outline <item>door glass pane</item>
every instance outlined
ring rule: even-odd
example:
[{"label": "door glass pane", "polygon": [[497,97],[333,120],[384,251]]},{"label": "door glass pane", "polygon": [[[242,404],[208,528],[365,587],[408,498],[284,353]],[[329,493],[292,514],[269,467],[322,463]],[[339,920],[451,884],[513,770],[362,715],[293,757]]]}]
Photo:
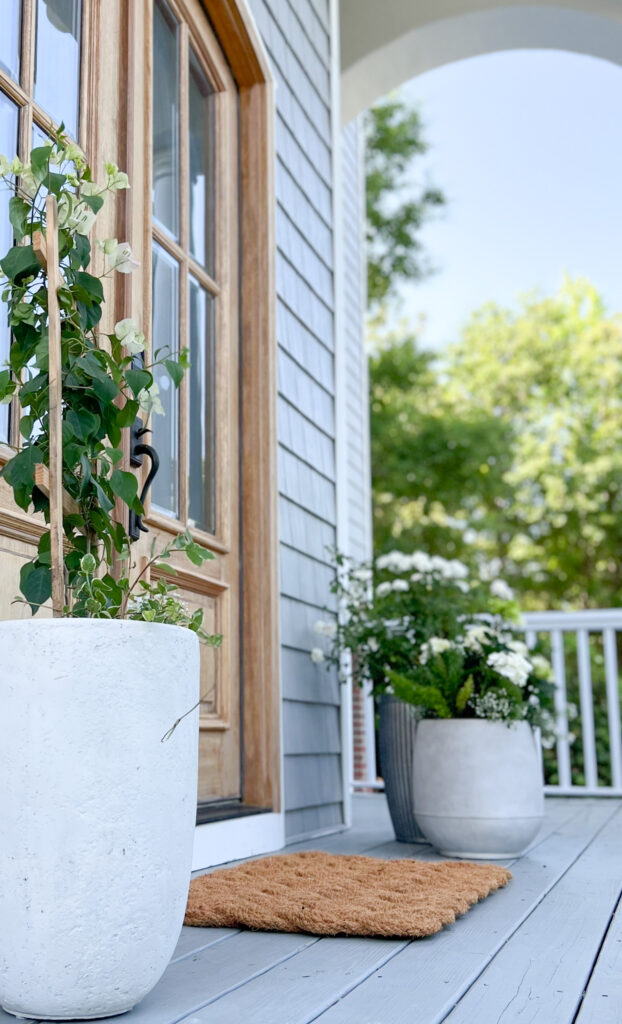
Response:
[{"label": "door glass pane", "polygon": [[35,100],[57,123],[64,122],[67,131],[74,139],[78,139],[80,75],[81,0],[37,0],[36,58],[35,63]]},{"label": "door glass pane", "polygon": [[19,81],[19,69],[20,61],[19,56],[21,9],[21,0],[5,0],[2,4],[2,25],[0,29],[0,68],[16,81]]},{"label": "door glass pane", "polygon": [[153,97],[153,212],[155,220],[175,237],[179,237],[179,62],[178,25],[167,4],[159,0],[154,4]]},{"label": "door glass pane", "polygon": [[215,300],[191,277],[189,289],[189,343],[191,367],[189,373],[189,474],[188,485],[190,525],[199,527],[215,534],[215,365],[214,324]]},{"label": "door glass pane", "polygon": [[[160,457],[160,467],[152,486],[152,501],[158,510],[175,516],[179,515],[179,412],[178,391],[172,384],[167,372],[157,368],[154,374],[159,390],[164,414],[153,414],[151,420],[153,443]],[[152,348],[154,356],[158,349],[167,348],[168,353],[179,350],[179,312],[178,308],[179,286],[179,265],[162,247],[154,243],[153,252],[153,301]]]},{"label": "door glass pane", "polygon": [[214,138],[215,133],[214,116],[214,93],[192,49],[190,55],[189,97],[190,155],[189,163],[190,177],[190,249],[193,256],[213,277],[214,271]]},{"label": "door glass pane", "polygon": [[[6,96],[0,93],[0,152],[7,155],[10,160],[17,150],[18,118],[17,108]],[[13,237],[8,215],[8,201],[3,201],[0,205],[0,258],[4,257],[12,244]],[[6,305],[0,301],[0,370],[8,359],[10,343],[10,333],[8,323],[8,313]],[[0,404],[0,441],[9,441],[9,406]]]}]

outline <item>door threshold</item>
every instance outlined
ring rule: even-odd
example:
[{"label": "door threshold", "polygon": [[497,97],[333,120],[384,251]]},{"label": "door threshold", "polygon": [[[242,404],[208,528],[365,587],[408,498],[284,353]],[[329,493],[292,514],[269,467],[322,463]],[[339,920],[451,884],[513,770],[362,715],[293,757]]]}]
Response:
[{"label": "door threshold", "polygon": [[218,801],[198,805],[197,809],[196,824],[200,825],[208,823],[246,817],[253,815],[269,813],[272,809],[245,804],[238,801]]}]

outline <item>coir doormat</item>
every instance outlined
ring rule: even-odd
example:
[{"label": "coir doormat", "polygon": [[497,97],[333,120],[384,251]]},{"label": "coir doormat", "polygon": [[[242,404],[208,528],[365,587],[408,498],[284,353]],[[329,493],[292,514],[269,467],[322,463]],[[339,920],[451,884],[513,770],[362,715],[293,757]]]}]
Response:
[{"label": "coir doormat", "polygon": [[305,852],[255,860],[230,869],[222,869],[195,879],[191,882],[185,925],[239,927],[261,930],[333,935],[402,937],[422,937],[436,932],[511,879],[511,872],[499,866],[466,862],[430,862],[411,860],[384,860],[362,856],[333,855],[321,852]]}]

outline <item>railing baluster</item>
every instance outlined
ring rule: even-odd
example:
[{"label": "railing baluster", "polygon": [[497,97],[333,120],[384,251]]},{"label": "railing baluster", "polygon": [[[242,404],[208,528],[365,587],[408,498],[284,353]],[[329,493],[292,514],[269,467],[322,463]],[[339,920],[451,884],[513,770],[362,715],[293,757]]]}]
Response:
[{"label": "railing baluster", "polygon": [[577,630],[577,656],[583,749],[583,759],[585,784],[590,787],[598,787],[598,777],[594,728],[594,721],[589,639],[589,634],[587,629],[582,628]]},{"label": "railing baluster", "polygon": [[537,635],[534,630],[528,629],[525,634],[525,641],[529,649],[531,649],[536,646],[537,640]]},{"label": "railing baluster", "polygon": [[563,632],[559,629],[554,629],[550,632],[552,660],[555,682],[555,702],[558,736],[557,745],[557,759],[559,782],[560,787],[570,787],[572,784],[568,735],[566,684]]},{"label": "railing baluster", "polygon": [[610,744],[611,772],[611,784],[615,787],[622,787],[622,750],[620,712],[618,666],[616,639],[616,632],[614,628],[605,628],[603,633],[608,719],[608,725]]}]

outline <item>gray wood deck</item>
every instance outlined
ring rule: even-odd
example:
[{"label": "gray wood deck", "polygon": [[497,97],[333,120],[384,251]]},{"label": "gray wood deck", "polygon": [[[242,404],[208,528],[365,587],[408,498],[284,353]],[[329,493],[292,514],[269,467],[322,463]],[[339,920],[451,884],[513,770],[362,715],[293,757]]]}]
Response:
[{"label": "gray wood deck", "polygon": [[[622,800],[548,799],[545,824],[527,854],[511,864],[513,881],[442,932],[427,939],[413,941],[336,938],[217,929],[184,928],[171,963],[158,987],[123,1020],[129,1024],[306,1024],[475,1024],[622,1024],[622,909],[618,908],[622,887]],[[290,846],[288,850],[313,849],[378,856],[441,859],[428,848],[394,842],[383,795],[356,797],[354,827],[348,832]],[[0,1012],[0,1024],[15,1020]]]}]

